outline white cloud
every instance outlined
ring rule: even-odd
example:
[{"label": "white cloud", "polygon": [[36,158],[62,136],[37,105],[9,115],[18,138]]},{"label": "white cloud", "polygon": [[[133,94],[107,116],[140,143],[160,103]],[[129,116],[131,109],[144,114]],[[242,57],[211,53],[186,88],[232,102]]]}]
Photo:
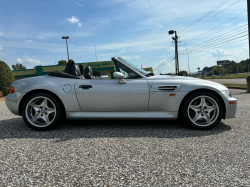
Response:
[{"label": "white cloud", "polygon": [[82,5],[76,2],[74,2],[76,5],[81,6],[82,6]]},{"label": "white cloud", "polygon": [[22,63],[22,60],[19,58],[17,58],[17,62],[20,63]]},{"label": "white cloud", "polygon": [[27,59],[23,62],[26,62],[34,64],[42,64],[39,60],[33,59]]},{"label": "white cloud", "polygon": [[26,40],[26,43],[34,43],[34,41],[30,40]]},{"label": "white cloud", "polygon": [[0,44],[0,50],[4,49],[2,48]]},{"label": "white cloud", "polygon": [[122,56],[122,58],[127,59],[139,59],[141,57],[139,56],[133,56],[135,57],[131,56]]},{"label": "white cloud", "polygon": [[34,65],[43,64],[39,61],[41,60],[31,59],[27,59],[23,60],[19,58],[18,57],[16,61],[19,63],[28,64],[36,64]]},{"label": "white cloud", "polygon": [[73,18],[67,18],[68,22],[71,23],[78,23],[79,21],[79,19],[74,16],[71,17]]},{"label": "white cloud", "polygon": [[167,60],[165,59],[160,60],[161,63],[167,63]]},{"label": "white cloud", "polygon": [[131,59],[133,57],[129,56],[122,56],[122,58],[127,59]]},{"label": "white cloud", "polygon": [[244,51],[248,51],[249,49],[249,47],[243,47],[242,50]]},{"label": "white cloud", "polygon": [[214,52],[212,52],[213,57],[221,57],[230,56],[230,53],[218,48],[217,50],[216,48]]},{"label": "white cloud", "polygon": [[0,36],[2,36],[3,35],[0,31]]},{"label": "white cloud", "polygon": [[78,23],[78,26],[81,27],[83,25],[80,23]]}]

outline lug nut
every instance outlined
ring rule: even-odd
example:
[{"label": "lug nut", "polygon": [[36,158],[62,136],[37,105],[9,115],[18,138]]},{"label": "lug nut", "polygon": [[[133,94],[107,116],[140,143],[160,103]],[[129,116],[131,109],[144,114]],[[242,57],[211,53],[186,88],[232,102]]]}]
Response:
[{"label": "lug nut", "polygon": [[208,113],[208,111],[205,111],[205,113]]},{"label": "lug nut", "polygon": [[40,115],[43,116],[43,114]]},{"label": "lug nut", "polygon": [[203,114],[200,115],[203,116]]},{"label": "lug nut", "polygon": [[47,111],[45,114],[47,115]]}]

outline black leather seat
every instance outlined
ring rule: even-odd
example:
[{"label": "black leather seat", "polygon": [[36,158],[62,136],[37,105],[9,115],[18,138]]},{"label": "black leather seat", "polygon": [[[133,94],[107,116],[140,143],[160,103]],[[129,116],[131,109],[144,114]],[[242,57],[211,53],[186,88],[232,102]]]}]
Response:
[{"label": "black leather seat", "polygon": [[92,68],[90,66],[86,66],[85,71],[85,79],[94,79],[92,71]]},{"label": "black leather seat", "polygon": [[74,64],[74,61],[71,59],[70,59],[65,68],[65,71],[63,72],[70,74],[72,73],[70,73],[72,64]]},{"label": "black leather seat", "polygon": [[80,72],[82,76],[83,68],[83,64],[79,64]]}]

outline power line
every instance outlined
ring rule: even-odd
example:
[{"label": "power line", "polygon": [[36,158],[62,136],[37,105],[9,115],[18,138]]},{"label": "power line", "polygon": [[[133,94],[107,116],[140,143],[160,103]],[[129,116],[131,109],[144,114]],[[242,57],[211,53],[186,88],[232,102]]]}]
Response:
[{"label": "power line", "polygon": [[[247,29],[249,28],[244,28],[246,29],[243,29],[240,31],[245,30],[245,31],[239,33],[238,31],[236,35],[235,33],[237,32],[232,33],[228,35],[223,34],[211,39],[196,45],[188,48],[188,50],[195,50],[197,48],[204,47],[208,45],[212,45],[211,44],[219,42],[224,40],[226,39],[222,39],[226,37],[227,40],[229,36],[230,37],[236,36],[240,34],[244,33],[249,30]],[[217,38],[220,37],[220,39],[215,42],[213,41]],[[226,36],[222,36],[224,35],[225,35]],[[232,35],[233,34],[235,35]]]},{"label": "power line", "polygon": [[[248,39],[249,38],[244,38],[244,39],[233,42],[225,45],[219,45],[222,43],[212,46],[211,46],[207,48],[194,51],[190,53],[187,53],[190,55],[196,53],[204,52],[205,51],[214,49],[216,47],[220,47],[229,45],[235,43]],[[236,37],[235,39],[229,40],[225,42],[221,42],[224,43],[237,39]],[[179,55],[181,56],[186,55],[186,53],[182,53],[182,54]],[[243,35],[245,36],[240,36],[243,37],[248,35]]]},{"label": "power line", "polygon": [[[204,35],[213,30],[226,23],[233,19],[246,12],[248,11],[246,10],[237,15],[233,17],[225,22],[224,22],[221,24],[215,27],[204,33],[193,39],[187,41],[186,43],[190,43],[189,42],[194,40]],[[234,25],[233,23],[232,25]]]},{"label": "power line", "polygon": [[188,31],[181,35],[182,36],[191,31],[203,24],[210,20],[211,19],[215,17],[226,10],[234,5],[240,1],[242,0],[239,0],[237,1],[231,5],[221,11],[213,16],[207,20],[203,22],[197,26]]},{"label": "power line", "polygon": [[[196,48],[198,49],[195,49],[189,52],[190,54],[192,51],[196,51],[202,49],[202,48],[208,48],[206,46],[208,45],[203,46],[205,47],[201,46],[203,47],[199,47],[200,49]],[[222,43],[226,43],[226,42],[240,38],[244,36],[245,36],[247,35],[242,35],[242,36],[229,40],[228,40],[224,42],[222,42]],[[208,47],[211,46],[215,46],[219,44],[212,45],[213,44],[209,44]],[[220,40],[214,43],[217,43],[224,40]],[[219,45],[220,44],[221,44],[220,42]]]},{"label": "power line", "polygon": [[212,13],[220,7],[229,1],[230,0],[226,0],[224,1],[220,4],[218,5],[214,8],[208,12],[198,19],[192,23],[188,26],[181,30],[180,33],[181,33],[191,27],[198,22],[207,16]]},{"label": "power line", "polygon": [[159,53],[164,49],[166,45],[170,44],[172,42],[168,42],[172,40],[170,39],[164,46],[161,50],[160,48],[160,52],[159,50],[158,53],[150,60],[143,65],[145,65],[152,61],[156,56],[158,56]]}]

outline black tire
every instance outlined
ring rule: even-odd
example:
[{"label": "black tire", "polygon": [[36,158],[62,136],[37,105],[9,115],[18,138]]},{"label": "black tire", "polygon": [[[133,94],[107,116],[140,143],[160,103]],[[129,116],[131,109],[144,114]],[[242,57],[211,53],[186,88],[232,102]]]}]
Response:
[{"label": "black tire", "polygon": [[[24,103],[22,109],[22,115],[23,119],[28,126],[35,130],[42,131],[50,130],[51,129],[55,127],[61,120],[62,115],[64,111],[63,111],[59,101],[53,96],[47,93],[42,92],[40,93],[36,93],[29,96]],[[45,124],[44,125],[39,125],[39,121],[33,121],[33,125],[30,118],[33,117],[32,114],[35,110],[31,108],[30,104],[29,104],[30,102],[34,101],[41,102],[43,98],[47,98],[46,100],[48,101],[48,105],[53,106],[51,107],[52,111],[55,107],[55,111],[53,116],[53,112],[50,114],[47,115],[52,119],[53,117],[53,120],[51,120],[51,123]],[[40,114],[45,116],[45,113],[42,114],[40,110]],[[27,109],[27,114],[26,111],[26,107],[30,107],[28,108]],[[42,112],[46,112],[44,109]],[[41,123],[42,124],[43,120],[42,119]],[[45,120],[44,123],[46,123]],[[38,99],[41,98],[40,100]]]},{"label": "black tire", "polygon": [[[213,128],[218,125],[219,125],[223,116],[224,112],[223,105],[219,98],[215,94],[208,92],[204,91],[200,91],[195,93],[191,95],[185,100],[182,111],[182,114],[185,120],[191,128],[197,129],[200,130],[207,130]],[[190,109],[191,105],[197,107],[195,106],[199,106],[200,102],[201,102],[201,98],[205,98],[205,103],[208,103],[207,107],[200,106],[198,110],[198,112],[196,112],[192,109]],[[206,111],[210,109],[203,109],[205,108],[212,107],[213,105],[217,109],[209,113],[210,112]],[[211,115],[211,113],[214,118],[209,124],[206,119],[210,119]],[[196,115],[202,117],[204,116],[204,118],[200,118],[199,120],[195,122],[195,117]],[[199,103],[198,105],[193,105],[196,103],[194,102]],[[191,117],[194,116],[194,118]],[[210,104],[211,106],[208,105]],[[206,117],[209,116],[208,118]]]}]

